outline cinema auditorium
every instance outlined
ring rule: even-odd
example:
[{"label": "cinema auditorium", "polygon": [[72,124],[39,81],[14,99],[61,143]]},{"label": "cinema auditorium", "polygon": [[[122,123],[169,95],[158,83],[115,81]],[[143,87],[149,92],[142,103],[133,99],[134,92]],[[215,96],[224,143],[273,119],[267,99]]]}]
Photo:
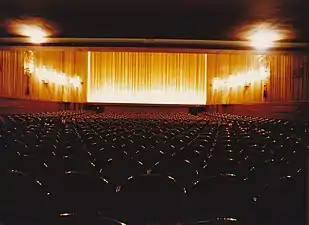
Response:
[{"label": "cinema auditorium", "polygon": [[247,225],[306,224],[305,152],[309,145],[308,107],[309,95],[309,70],[308,51],[302,46],[283,44],[274,48],[258,51],[242,43],[226,42],[134,39],[126,40],[97,39],[93,40],[78,39],[39,45],[33,45],[9,43],[0,47],[0,206],[0,224],[90,224],[132,224],[136,225],[151,224],[242,224]]}]

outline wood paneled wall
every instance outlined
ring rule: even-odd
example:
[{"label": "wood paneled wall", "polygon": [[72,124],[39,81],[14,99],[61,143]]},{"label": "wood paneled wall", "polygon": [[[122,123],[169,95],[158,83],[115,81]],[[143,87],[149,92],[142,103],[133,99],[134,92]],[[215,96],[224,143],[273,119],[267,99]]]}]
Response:
[{"label": "wood paneled wall", "polygon": [[2,97],[25,98],[27,98],[26,93],[26,88],[27,78],[24,74],[23,63],[23,50],[0,50],[0,96]]},{"label": "wood paneled wall", "polygon": [[208,54],[207,73],[207,95],[208,97],[207,104],[247,104],[267,102],[305,101],[309,101],[309,71],[308,56],[304,55],[290,54],[273,54],[269,55],[270,75],[266,86],[267,88],[267,99],[263,98],[264,85],[262,82],[256,83],[248,87],[243,86],[235,88],[214,90],[211,86],[215,77],[221,78],[225,78],[238,72],[241,72],[258,69],[259,65],[257,58],[257,55],[249,54]]},{"label": "wood paneled wall", "polygon": [[66,74],[71,77],[79,76],[84,83],[81,87],[77,88],[70,86],[63,86],[55,84],[48,84],[46,85],[35,77],[36,78],[32,78],[34,82],[31,82],[32,86],[32,91],[34,94],[34,98],[44,100],[60,101],[71,102],[86,102],[87,84],[87,52],[83,51],[65,50],[63,51],[35,51],[35,57],[37,62],[37,66],[42,67],[43,65],[47,67],[52,68],[56,70]]},{"label": "wood paneled wall", "polygon": [[230,88],[220,88],[216,90],[213,87],[213,79],[218,78],[222,79],[226,78],[230,75],[236,74],[240,72],[245,72],[253,69],[253,70],[258,68],[257,58],[253,55],[247,54],[218,54],[208,54],[207,82],[208,94],[207,93],[208,99],[207,104],[232,104],[239,103],[260,102],[262,99],[262,84],[256,84],[248,89],[243,86],[229,89]]},{"label": "wood paneled wall", "polygon": [[[29,78],[24,74],[24,53],[25,49],[3,50],[0,50],[0,97],[11,97],[15,98],[39,100],[49,101],[82,102],[86,102],[87,84],[87,52],[83,51],[65,50],[34,50],[35,62],[35,66],[36,68],[44,66],[54,69],[59,72],[67,74],[69,76],[80,76],[80,77],[84,83],[81,87],[77,88],[69,86],[63,86],[55,84],[44,84],[39,78],[36,73]],[[29,86],[29,91],[27,91],[27,86]]]},{"label": "wood paneled wall", "polygon": [[[158,85],[162,87],[164,79],[161,83],[154,76],[165,74],[170,75],[175,73],[176,77],[170,76],[168,82],[172,83],[180,81],[187,85],[188,90],[200,93],[202,99],[207,96],[207,104],[247,104],[267,102],[309,101],[309,55],[291,54],[269,54],[270,77],[267,83],[267,99],[263,98],[263,83],[257,83],[247,88],[243,87],[221,90],[214,90],[211,86],[215,77],[223,78],[235,73],[258,69],[257,56],[249,53],[213,53],[201,56],[194,54],[150,53],[96,53],[92,52],[91,57],[91,75],[90,86],[93,90],[88,92],[91,96],[101,85],[106,85],[105,79],[113,80],[115,88],[121,88],[122,80],[118,75],[125,74],[130,88],[136,86],[137,82],[153,85]],[[81,88],[65,87],[53,84],[44,84],[35,74],[29,79],[24,73],[24,49],[0,49],[0,97],[6,97],[50,101],[87,102],[88,56],[88,51],[67,50],[61,50],[42,48],[34,51],[37,67],[46,66],[72,76],[80,76],[84,83]],[[176,79],[182,70],[183,79]],[[207,95],[203,89],[205,82],[207,86]],[[207,78],[207,83],[201,78],[206,74]],[[118,76],[114,80],[111,75]],[[28,82],[30,91],[27,93]],[[154,72],[152,67],[158,68]],[[207,65],[207,71],[203,72]],[[127,58],[131,60],[122,60]],[[135,74],[135,78],[131,77]]]},{"label": "wood paneled wall", "polygon": [[223,105],[212,105],[206,106],[206,112],[212,112],[229,113],[244,116],[261,117],[268,118],[285,119],[300,120],[304,120],[309,121],[309,102],[292,102],[294,103],[289,102],[287,103],[284,102],[280,103],[271,103],[249,104]]},{"label": "wood paneled wall", "polygon": [[269,102],[299,101],[309,101],[309,73],[308,56],[304,55],[293,55],[283,54],[281,55],[273,55],[270,57],[271,63],[271,73],[269,85]]}]

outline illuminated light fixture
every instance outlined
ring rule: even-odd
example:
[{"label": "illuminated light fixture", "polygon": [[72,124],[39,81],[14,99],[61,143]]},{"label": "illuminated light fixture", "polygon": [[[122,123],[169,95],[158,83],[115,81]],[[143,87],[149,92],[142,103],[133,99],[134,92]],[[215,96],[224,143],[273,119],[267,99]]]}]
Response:
[{"label": "illuminated light fixture", "polygon": [[27,37],[29,43],[38,44],[40,44],[46,42],[48,37],[52,35],[55,35],[57,31],[56,26],[49,21],[46,20],[42,18],[36,17],[24,17],[22,18],[18,18],[10,19],[4,22],[4,26],[9,33],[14,35]]},{"label": "illuminated light fixture", "polygon": [[29,37],[30,42],[36,44],[40,44],[45,42],[45,39],[47,36],[46,32],[39,26],[37,25],[21,25],[19,29],[20,29],[20,34],[24,36]]},{"label": "illuminated light fixture", "polygon": [[283,39],[283,35],[278,31],[277,30],[272,28],[265,25],[261,25],[253,29],[247,34],[247,38],[250,42],[250,45],[256,49],[259,50],[263,51],[268,49],[274,47],[275,43],[276,42],[282,39]]},{"label": "illuminated light fixture", "polygon": [[34,72],[35,68],[34,55],[32,51],[26,51],[24,54],[24,72],[27,76],[31,76]]},{"label": "illuminated light fixture", "polygon": [[43,71],[40,71],[40,69],[39,68],[37,72],[40,74],[41,74],[41,80],[42,80],[44,84],[48,84],[49,82],[49,76],[46,74],[50,72],[49,71],[48,72],[46,67],[44,67],[41,69]]},{"label": "illuminated light fixture", "polygon": [[74,78],[69,78],[69,83],[74,87],[79,87],[82,83],[82,82],[79,76],[78,76]]},{"label": "illuminated light fixture", "polygon": [[79,76],[75,77],[69,77],[65,74],[64,73],[60,73],[53,69],[48,69],[48,68],[44,66],[40,68],[36,68],[35,71],[36,76],[45,84],[53,83],[57,85],[65,85],[72,86],[75,88],[77,88],[81,86],[82,82]]},{"label": "illuminated light fixture", "polygon": [[262,65],[258,70],[245,72],[232,75],[229,76],[225,79],[215,78],[213,79],[213,83],[212,85],[215,90],[222,88],[235,88],[243,86],[249,86],[254,83],[261,82],[265,81],[270,75],[270,71],[264,67]]}]

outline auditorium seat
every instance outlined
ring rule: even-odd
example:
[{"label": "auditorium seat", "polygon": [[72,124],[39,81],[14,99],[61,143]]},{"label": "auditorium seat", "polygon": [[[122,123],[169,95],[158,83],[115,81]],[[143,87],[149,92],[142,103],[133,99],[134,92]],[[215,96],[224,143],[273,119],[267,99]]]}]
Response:
[{"label": "auditorium seat", "polygon": [[198,173],[198,172],[194,165],[188,160],[178,160],[173,158],[169,158],[171,159],[163,160],[157,163],[153,169],[153,173],[167,175],[165,176],[170,176],[175,178],[182,187],[186,188],[190,188],[197,179]]},{"label": "auditorium seat", "polygon": [[82,214],[86,215],[94,212],[103,211],[101,212],[108,211],[112,203],[112,199],[113,191],[111,185],[109,185],[107,181],[100,177],[92,174],[85,173],[84,171],[67,171],[57,176],[52,177],[49,184],[49,188],[52,190],[54,211],[55,213],[70,212]]},{"label": "auditorium seat", "polygon": [[306,212],[306,182],[305,169],[301,168],[295,172],[291,175],[282,176],[272,181],[273,185],[265,188],[261,193],[257,196],[255,205],[253,210],[257,224],[269,224],[269,220],[273,223],[280,224],[292,223],[299,224],[306,224]]},{"label": "auditorium seat", "polygon": [[44,183],[41,181],[36,179],[25,172],[11,169],[13,170],[1,171],[0,175],[1,183],[1,190],[0,194],[1,204],[0,217],[3,222],[16,221],[16,222],[37,221],[48,214],[49,208],[48,209],[49,193],[45,188]]},{"label": "auditorium seat", "polygon": [[191,192],[190,197],[195,205],[199,211],[197,212],[208,216],[208,218],[225,217],[234,217],[242,219],[246,219],[245,217],[247,216],[246,207],[250,205],[250,188],[243,179],[239,178],[234,174],[230,173],[231,174],[220,174],[216,176],[206,177],[201,180],[196,182]]},{"label": "auditorium seat", "polygon": [[122,203],[119,204],[122,217],[129,221],[140,222],[167,222],[180,220],[184,211],[184,204],[186,200],[185,193],[173,177],[155,174],[150,174],[148,175],[143,175],[135,177],[131,177],[125,184],[117,188],[118,197],[117,199]]},{"label": "auditorium seat", "polygon": [[[3,116],[0,128],[0,173],[1,185],[5,188],[1,192],[1,200],[9,205],[1,213],[6,220],[17,219],[28,221],[34,221],[36,217],[65,224],[88,220],[94,223],[105,222],[109,224],[133,223],[140,224],[177,221],[183,224],[232,224],[271,224],[272,220],[281,223],[286,220],[294,223],[293,218],[297,217],[300,224],[305,214],[302,211],[304,195],[304,186],[305,151],[309,149],[308,124],[291,121],[217,113],[204,112],[196,116],[181,112],[109,112],[99,113],[80,110],[82,111],[65,111]],[[28,207],[30,202],[33,208]],[[271,217],[270,210],[274,212]]]},{"label": "auditorium seat", "polygon": [[146,149],[143,151],[139,151],[137,155],[135,157],[136,160],[142,162],[145,166],[145,168],[149,169],[153,168],[154,165],[158,162],[162,161],[165,157],[165,153],[162,151],[158,149],[154,148],[148,148],[150,149]]},{"label": "auditorium seat", "polygon": [[112,218],[105,217],[100,215],[100,213],[95,214],[91,215],[87,215],[71,212],[64,212],[56,214],[54,216],[49,219],[50,224],[69,225],[82,225],[87,224],[100,225],[104,224],[105,225],[123,225],[124,223],[116,219]]},{"label": "auditorium seat", "polygon": [[197,220],[189,222],[183,223],[185,225],[232,225],[230,224],[237,225],[246,225],[249,223],[246,221],[242,221],[236,218],[230,217],[218,217],[218,218],[203,220]]},{"label": "auditorium seat", "polygon": [[119,158],[112,158],[106,162],[102,167],[100,171],[101,174],[111,185],[116,186],[119,184],[121,184],[131,176],[135,176],[146,173],[146,170],[143,165],[142,162],[129,159]]}]

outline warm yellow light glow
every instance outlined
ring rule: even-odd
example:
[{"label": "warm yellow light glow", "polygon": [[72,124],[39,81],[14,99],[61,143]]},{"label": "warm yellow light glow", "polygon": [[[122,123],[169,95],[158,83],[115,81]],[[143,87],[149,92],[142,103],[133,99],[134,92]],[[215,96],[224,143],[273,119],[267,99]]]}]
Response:
[{"label": "warm yellow light glow", "polygon": [[79,76],[78,76],[74,78],[69,78],[69,83],[74,87],[79,87],[80,86],[82,82]]},{"label": "warm yellow light glow", "polygon": [[130,103],[153,104],[173,104],[196,105],[202,105],[206,104],[207,98],[206,77],[207,79],[207,54],[169,53],[156,53],[148,52],[144,53],[128,52],[119,53],[117,52],[106,52],[102,53],[92,52],[88,53],[88,78],[87,101],[98,103]]},{"label": "warm yellow light glow", "polygon": [[35,69],[35,65],[33,61],[30,61],[28,64],[28,68],[30,73],[33,74]]},{"label": "warm yellow light glow", "polygon": [[213,87],[216,91],[216,89],[225,88],[236,88],[238,87],[250,85],[255,83],[264,81],[269,77],[270,73],[268,69],[267,69],[263,66],[262,66],[257,70],[253,70],[245,72],[232,75],[225,79],[215,78],[213,80]]},{"label": "warm yellow light glow", "polygon": [[19,28],[19,33],[23,36],[29,37],[32,44],[33,43],[39,44],[45,42],[45,39],[47,35],[42,28],[36,25],[21,25]]},{"label": "warm yellow light glow", "polygon": [[201,104],[205,104],[206,100],[206,96],[202,96],[195,92],[178,92],[174,90],[170,89],[171,90],[164,91],[159,88],[150,92],[144,91],[140,91],[135,93],[127,91],[117,91],[113,90],[107,86],[100,89],[102,91],[95,92],[91,92],[88,96],[88,102],[120,103],[132,103],[155,104],[192,104],[196,105]]},{"label": "warm yellow light glow", "polygon": [[24,73],[29,76],[31,76],[34,72],[35,68],[34,55],[32,51],[25,51],[24,54]]},{"label": "warm yellow light glow", "polygon": [[91,93],[90,90],[90,83],[91,79],[90,81],[91,75],[91,53],[92,52],[88,51],[87,56],[87,102],[89,101],[89,97]]},{"label": "warm yellow light glow", "polygon": [[283,37],[283,35],[278,31],[270,27],[264,26],[266,25],[261,25],[251,30],[248,34],[248,39],[251,43],[251,46],[257,49],[258,50],[265,50],[269,48],[274,47],[275,42],[281,40]]},{"label": "warm yellow light glow", "polygon": [[81,77],[70,77],[63,73],[57,72],[57,71],[53,69],[49,69],[44,66],[43,67],[37,68],[35,70],[35,75],[46,84],[51,83],[53,83],[57,85],[63,85],[72,86],[76,88],[80,87],[82,82],[80,78]]},{"label": "warm yellow light glow", "polygon": [[56,26],[49,21],[46,20],[42,18],[34,17],[23,17],[25,18],[20,18],[10,19],[4,22],[4,25],[7,31],[12,34],[15,35],[27,37],[31,43],[38,44],[42,43],[47,41],[46,37],[56,34],[57,32]]}]

